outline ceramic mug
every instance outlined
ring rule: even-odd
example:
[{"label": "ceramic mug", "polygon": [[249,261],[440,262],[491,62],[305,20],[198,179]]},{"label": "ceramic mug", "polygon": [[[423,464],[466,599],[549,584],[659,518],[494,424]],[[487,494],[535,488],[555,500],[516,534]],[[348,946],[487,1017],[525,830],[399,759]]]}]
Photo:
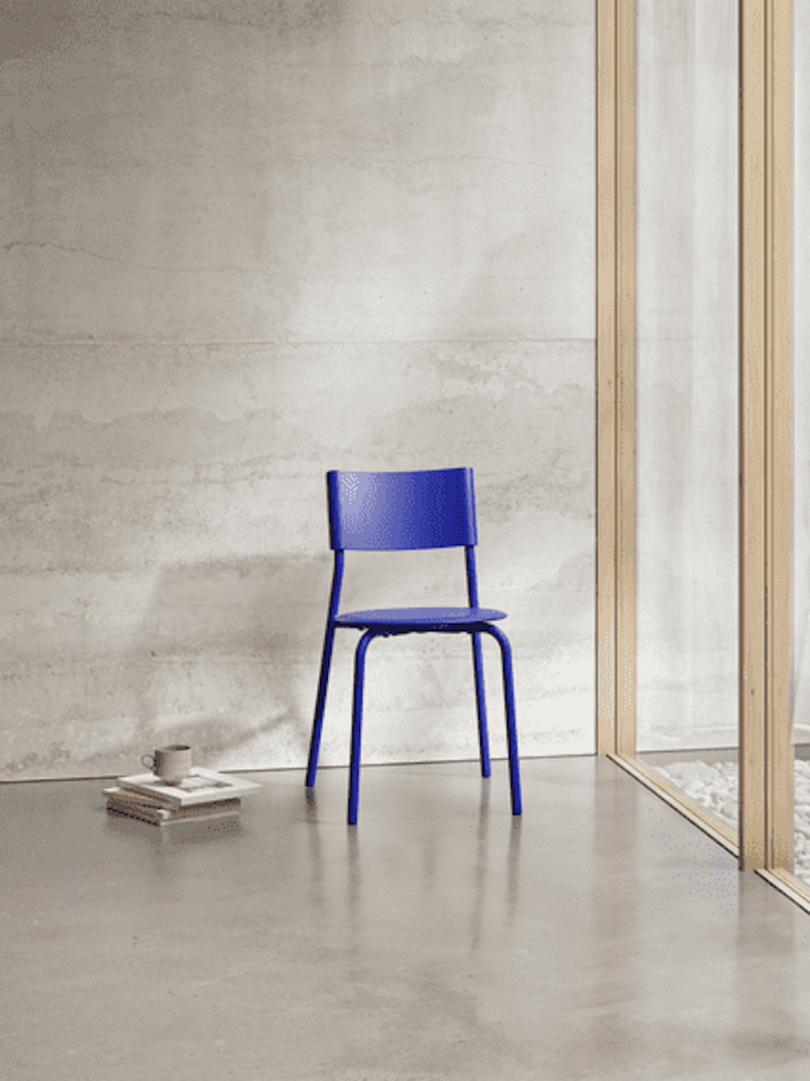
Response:
[{"label": "ceramic mug", "polygon": [[191,768],[191,747],[187,745],[170,745],[155,750],[153,755],[144,755],[141,759],[143,765],[149,767],[154,774],[167,783],[174,783],[189,775]]}]

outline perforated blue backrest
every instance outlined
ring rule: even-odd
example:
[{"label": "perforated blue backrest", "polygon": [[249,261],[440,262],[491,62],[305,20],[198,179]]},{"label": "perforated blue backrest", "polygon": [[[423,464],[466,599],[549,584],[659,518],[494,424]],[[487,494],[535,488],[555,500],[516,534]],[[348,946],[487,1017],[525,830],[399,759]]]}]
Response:
[{"label": "perforated blue backrest", "polygon": [[433,548],[476,545],[477,539],[472,468],[402,472],[365,472],[331,471],[327,474],[327,483],[331,549],[385,550]]}]

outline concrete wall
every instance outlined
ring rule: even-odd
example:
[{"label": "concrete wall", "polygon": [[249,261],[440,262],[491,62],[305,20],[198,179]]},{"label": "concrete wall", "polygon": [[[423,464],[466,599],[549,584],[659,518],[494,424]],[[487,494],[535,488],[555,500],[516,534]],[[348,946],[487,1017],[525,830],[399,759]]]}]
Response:
[{"label": "concrete wall", "polygon": [[737,744],[738,692],[737,666],[738,482],[737,196],[738,16],[736,0],[718,0],[707,6],[686,0],[646,0],[637,10],[638,163],[637,438],[638,751],[730,746]]},{"label": "concrete wall", "polygon": [[[3,8],[0,293],[2,536],[0,595],[3,769],[7,779],[129,772],[153,745],[182,738],[194,745],[197,763],[223,768],[298,767],[305,760],[331,570],[323,477],[328,468],[422,468],[470,464],[477,474],[482,602],[510,612],[523,754],[584,753],[594,750],[595,7],[592,0],[299,0],[166,0],[161,5],[54,0]],[[466,638],[376,643],[370,652],[365,757],[368,762],[474,757],[476,742],[471,666]],[[462,562],[455,552],[435,555],[435,571],[412,553],[399,573],[390,554],[348,564],[345,606],[463,600]],[[322,763],[347,761],[353,634],[347,632],[336,653]],[[495,753],[504,754],[495,643],[487,643]]]}]

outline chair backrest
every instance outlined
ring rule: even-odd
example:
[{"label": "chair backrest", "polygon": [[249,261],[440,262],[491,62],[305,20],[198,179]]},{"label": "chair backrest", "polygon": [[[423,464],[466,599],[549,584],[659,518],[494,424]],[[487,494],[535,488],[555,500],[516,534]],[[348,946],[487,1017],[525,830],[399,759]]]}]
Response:
[{"label": "chair backrest", "polygon": [[327,485],[331,547],[335,550],[403,550],[476,545],[477,539],[472,468],[451,469],[402,472],[367,472],[331,471],[327,474]]}]

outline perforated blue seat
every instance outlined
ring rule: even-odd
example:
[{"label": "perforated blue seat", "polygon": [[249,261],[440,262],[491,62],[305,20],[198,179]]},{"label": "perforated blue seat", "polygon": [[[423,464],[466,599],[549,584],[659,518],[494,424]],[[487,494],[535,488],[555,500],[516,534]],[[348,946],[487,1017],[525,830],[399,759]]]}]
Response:
[{"label": "perforated blue seat", "polygon": [[[305,785],[314,788],[335,630],[339,628],[362,629],[355,656],[354,687],[348,815],[349,825],[357,823],[365,661],[366,649],[373,638],[412,633],[469,633],[472,641],[482,776],[489,777],[491,773],[480,633],[487,633],[498,641],[501,653],[510,775],[512,814],[519,815],[522,809],[515,713],[511,646],[505,634],[493,622],[507,617],[503,611],[479,607],[475,559],[477,532],[472,468],[403,472],[363,472],[331,471],[326,476],[331,548],[334,552],[334,568]],[[410,550],[464,546],[468,592],[468,607],[411,607],[368,610],[338,614],[346,550]]]}]

